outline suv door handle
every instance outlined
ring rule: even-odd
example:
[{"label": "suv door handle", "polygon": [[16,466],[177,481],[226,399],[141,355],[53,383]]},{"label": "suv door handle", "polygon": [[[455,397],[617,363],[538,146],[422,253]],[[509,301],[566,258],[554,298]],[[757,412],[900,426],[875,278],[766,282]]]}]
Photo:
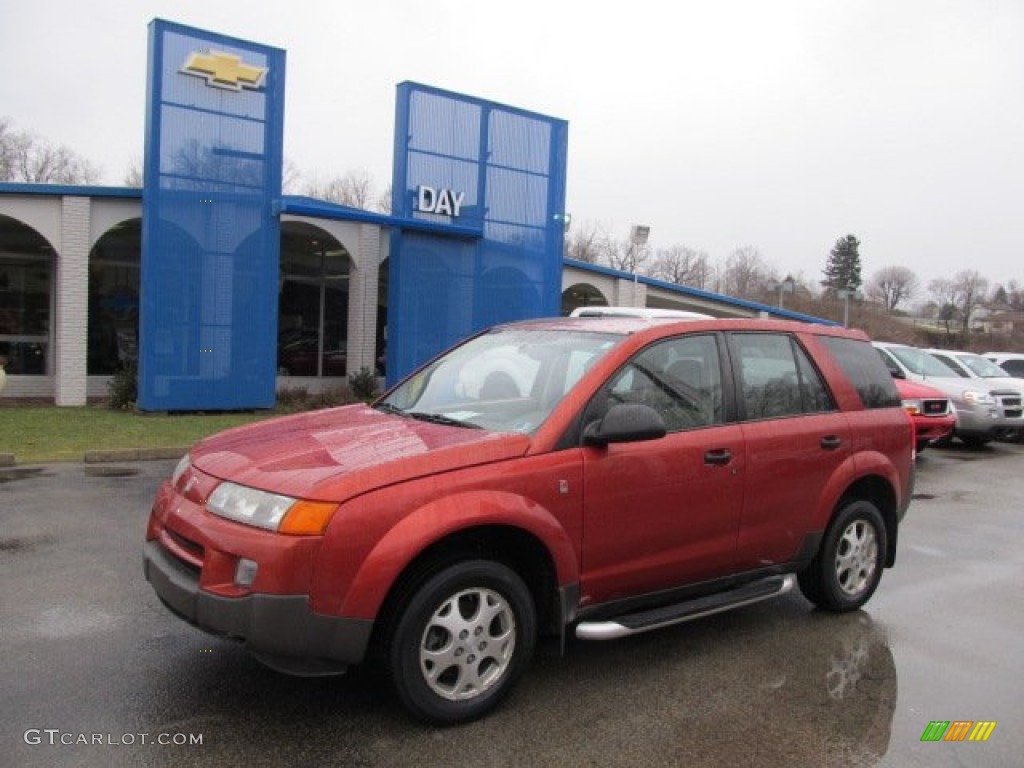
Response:
[{"label": "suv door handle", "polygon": [[730,463],[732,458],[731,452],[727,449],[707,450],[704,455],[704,463],[710,465],[726,465]]},{"label": "suv door handle", "polygon": [[841,438],[834,435],[821,437],[820,443],[820,447],[825,450],[836,450],[841,446],[842,442]]}]

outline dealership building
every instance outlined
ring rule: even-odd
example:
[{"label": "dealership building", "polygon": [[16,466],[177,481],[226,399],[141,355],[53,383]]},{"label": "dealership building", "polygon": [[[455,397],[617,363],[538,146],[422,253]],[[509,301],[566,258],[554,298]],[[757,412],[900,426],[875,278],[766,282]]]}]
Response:
[{"label": "dealership building", "polygon": [[126,363],[139,366],[139,407],[145,410],[227,410],[271,407],[282,387],[321,389],[365,368],[394,380],[461,338],[497,322],[561,314],[587,304],[687,309],[719,316],[775,315],[814,321],[796,313],[565,259],[565,186],[568,140],[566,121],[408,81],[397,87],[391,214],[380,214],[281,193],[285,51],[156,19],[151,25],[143,189],[0,183],[0,360],[6,359],[7,383],[0,399],[35,399],[73,407],[107,395],[109,378]]}]

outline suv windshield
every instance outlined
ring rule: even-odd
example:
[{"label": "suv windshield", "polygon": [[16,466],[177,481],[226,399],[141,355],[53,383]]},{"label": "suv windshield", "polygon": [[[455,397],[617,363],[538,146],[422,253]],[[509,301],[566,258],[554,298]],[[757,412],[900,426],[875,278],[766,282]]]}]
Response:
[{"label": "suv windshield", "polygon": [[911,347],[886,347],[885,349],[900,361],[908,370],[917,375],[952,378],[959,377],[957,372],[927,352]]},{"label": "suv windshield", "polygon": [[976,375],[985,378],[1006,378],[1007,374],[1005,370],[981,356],[972,354],[961,354],[956,357]]},{"label": "suv windshield", "polygon": [[580,331],[499,328],[476,337],[450,351],[404,381],[376,405],[379,409],[435,422],[500,431],[532,433],[543,423],[554,408],[592,365],[624,338],[618,335]]}]

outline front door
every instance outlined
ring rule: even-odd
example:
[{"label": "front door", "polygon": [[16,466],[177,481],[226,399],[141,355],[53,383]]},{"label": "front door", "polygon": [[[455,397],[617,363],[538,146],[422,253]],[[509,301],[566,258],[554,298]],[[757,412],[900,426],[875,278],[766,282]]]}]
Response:
[{"label": "front door", "polygon": [[665,421],[669,434],[658,440],[584,448],[584,524],[581,586],[583,605],[658,591],[729,574],[733,568],[737,533],[743,501],[744,456],[740,426],[726,423],[719,341],[713,334],[673,337],[644,349],[614,375],[588,407],[586,421],[597,419],[608,407],[619,402],[640,402],[657,410]]}]

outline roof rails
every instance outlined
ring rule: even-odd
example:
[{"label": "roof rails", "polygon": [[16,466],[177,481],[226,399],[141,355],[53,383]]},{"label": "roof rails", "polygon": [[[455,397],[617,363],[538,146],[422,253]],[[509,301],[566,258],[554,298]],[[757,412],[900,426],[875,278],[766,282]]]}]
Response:
[{"label": "roof rails", "polygon": [[576,308],[571,312],[570,317],[624,317],[647,318],[668,318],[697,320],[702,319],[714,319],[711,315],[695,312],[681,310],[614,306],[586,306]]}]

